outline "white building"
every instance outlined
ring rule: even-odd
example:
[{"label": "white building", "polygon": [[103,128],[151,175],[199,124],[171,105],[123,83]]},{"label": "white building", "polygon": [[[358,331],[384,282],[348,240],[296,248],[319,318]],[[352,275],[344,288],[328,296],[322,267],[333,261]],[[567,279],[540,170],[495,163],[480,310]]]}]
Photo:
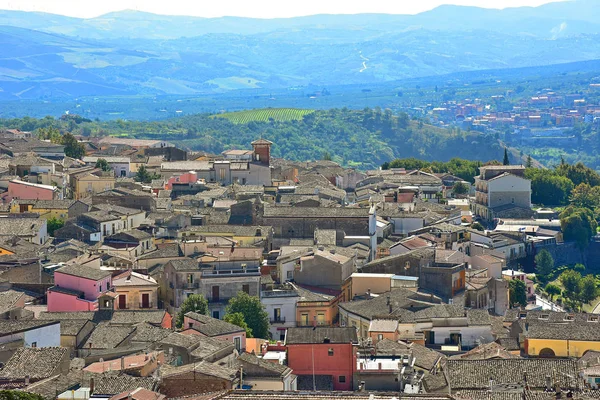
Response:
[{"label": "white building", "polygon": [[296,310],[299,294],[291,287],[287,288],[275,289],[262,291],[261,296],[261,301],[265,308],[270,320],[270,331],[272,339],[277,340],[284,340],[286,331],[290,327],[296,327]]}]

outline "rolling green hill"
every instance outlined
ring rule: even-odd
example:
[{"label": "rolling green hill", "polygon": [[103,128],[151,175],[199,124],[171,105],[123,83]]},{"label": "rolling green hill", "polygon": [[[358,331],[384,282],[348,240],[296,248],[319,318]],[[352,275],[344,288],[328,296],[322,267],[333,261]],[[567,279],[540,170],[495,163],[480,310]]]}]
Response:
[{"label": "rolling green hill", "polygon": [[[254,120],[245,123],[238,119],[235,123],[228,119],[206,114],[199,114],[153,122],[116,120],[103,122],[86,120],[77,122],[70,118],[56,120],[49,117],[42,119],[25,118],[21,119],[0,120],[0,127],[15,128],[34,131],[43,127],[54,126],[62,130],[84,135],[114,135],[167,140],[183,148],[206,151],[217,154],[225,150],[250,148],[250,143],[260,137],[273,141],[272,156],[298,161],[317,160],[328,157],[344,166],[356,167],[363,170],[377,168],[385,162],[398,158],[416,157],[420,159],[446,161],[456,157],[485,161],[502,158],[503,149],[494,137],[476,132],[443,129],[412,120],[404,113],[394,114],[389,110],[374,109],[350,110],[345,108],[324,110],[293,110],[297,113],[304,113],[301,119],[280,121],[273,119],[260,121]],[[274,115],[275,109],[266,109],[233,114],[257,117],[265,115]]]}]

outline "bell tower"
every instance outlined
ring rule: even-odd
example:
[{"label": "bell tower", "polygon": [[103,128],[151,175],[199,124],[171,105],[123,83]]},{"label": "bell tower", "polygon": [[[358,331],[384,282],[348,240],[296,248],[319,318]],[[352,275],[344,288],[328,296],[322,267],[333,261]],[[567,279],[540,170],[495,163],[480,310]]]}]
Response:
[{"label": "bell tower", "polygon": [[253,147],[253,159],[255,162],[259,162],[265,165],[269,165],[270,161],[270,148],[273,143],[265,139],[261,138],[252,142],[251,144]]}]

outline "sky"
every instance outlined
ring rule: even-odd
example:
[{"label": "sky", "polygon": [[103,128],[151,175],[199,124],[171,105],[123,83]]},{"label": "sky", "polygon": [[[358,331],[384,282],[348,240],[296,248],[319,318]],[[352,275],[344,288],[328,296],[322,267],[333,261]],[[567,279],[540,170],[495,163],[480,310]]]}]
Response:
[{"label": "sky", "polygon": [[110,12],[128,9],[170,15],[186,15],[204,17],[238,16],[262,18],[290,17],[325,13],[331,14],[379,13],[402,14],[414,14],[434,8],[442,4],[455,4],[494,8],[500,8],[524,6],[537,6],[557,0],[387,0],[380,1],[356,0],[205,0],[48,0],[0,0],[0,9],[46,12],[83,18],[91,18]]}]

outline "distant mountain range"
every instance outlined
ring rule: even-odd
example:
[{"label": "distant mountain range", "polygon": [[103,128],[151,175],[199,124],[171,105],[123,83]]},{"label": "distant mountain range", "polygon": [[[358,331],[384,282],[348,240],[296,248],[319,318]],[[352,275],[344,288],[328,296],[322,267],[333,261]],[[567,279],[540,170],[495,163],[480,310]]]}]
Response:
[{"label": "distant mountain range", "polygon": [[239,89],[293,88],[299,86],[326,86],[346,84],[367,84],[475,70],[524,67],[600,59],[600,8],[597,0],[578,0],[548,4],[535,8],[528,7],[494,10],[472,7],[444,6],[416,15],[322,15],[285,19],[261,20],[235,17],[207,18],[156,15],[132,11],[117,12],[90,19],[81,19],[41,13],[0,11],[0,100],[25,99],[52,99],[84,96],[186,94],[215,93]]}]

